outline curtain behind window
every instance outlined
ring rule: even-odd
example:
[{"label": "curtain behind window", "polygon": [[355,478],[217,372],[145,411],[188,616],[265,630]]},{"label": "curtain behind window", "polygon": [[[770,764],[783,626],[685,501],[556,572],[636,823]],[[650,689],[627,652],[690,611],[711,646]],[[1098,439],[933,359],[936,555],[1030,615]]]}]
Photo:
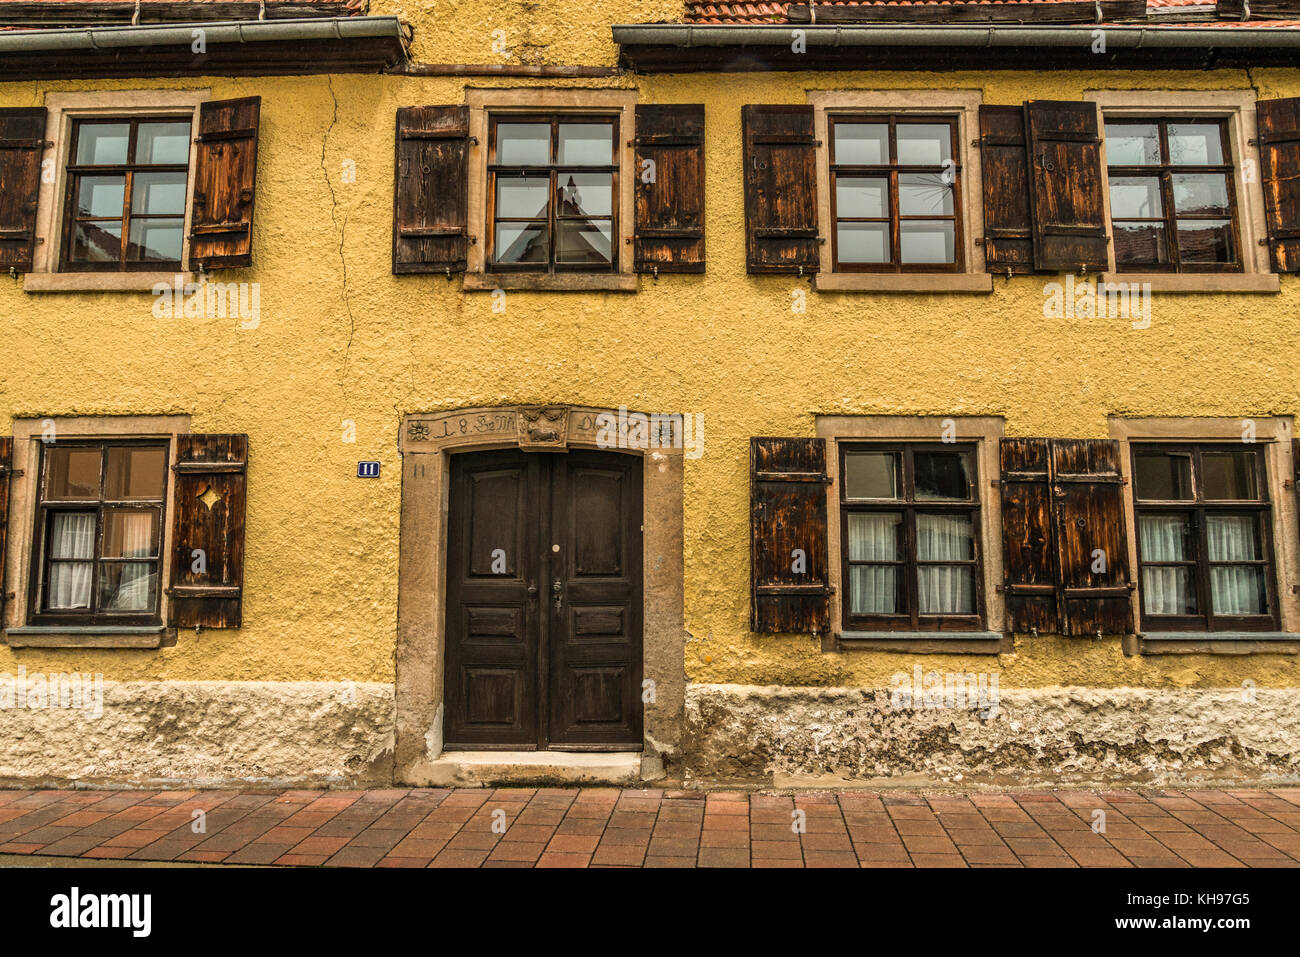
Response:
[{"label": "curtain behind window", "polygon": [[[918,566],[918,597],[920,614],[975,614],[973,568],[969,566]],[[918,514],[916,518],[917,530],[917,561],[966,561],[974,558],[973,530],[971,518],[964,516]]]},{"label": "curtain behind window", "polygon": [[52,517],[50,529],[49,556],[56,559],[86,559],[84,563],[58,562],[51,565],[47,599],[47,606],[52,609],[86,609],[90,607],[94,546],[95,517],[94,513],[57,513]]}]

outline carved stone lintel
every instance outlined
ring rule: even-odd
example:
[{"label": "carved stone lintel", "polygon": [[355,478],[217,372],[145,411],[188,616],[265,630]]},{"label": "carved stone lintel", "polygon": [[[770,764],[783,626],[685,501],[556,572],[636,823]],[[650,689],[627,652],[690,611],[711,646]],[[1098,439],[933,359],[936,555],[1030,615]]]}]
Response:
[{"label": "carved stone lintel", "polygon": [[569,407],[564,406],[519,407],[517,419],[518,429],[518,446],[524,450],[563,450],[567,448]]}]

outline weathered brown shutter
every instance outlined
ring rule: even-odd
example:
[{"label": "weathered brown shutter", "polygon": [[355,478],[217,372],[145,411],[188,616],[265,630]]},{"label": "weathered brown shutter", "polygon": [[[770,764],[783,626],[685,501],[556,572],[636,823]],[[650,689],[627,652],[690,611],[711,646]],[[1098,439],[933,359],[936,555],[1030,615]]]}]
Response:
[{"label": "weathered brown shutter", "polygon": [[824,633],[830,629],[827,528],[827,477],[825,440],[818,438],[757,438],[751,438],[751,631],[763,633]]},{"label": "weathered brown shutter", "polygon": [[1007,607],[1007,631],[1022,633],[1036,631],[1075,636],[1132,632],[1131,592],[1119,444],[1109,440],[1045,439],[1003,439],[1001,445],[1001,486],[1003,533],[1004,589]]},{"label": "weathered brown shutter", "polygon": [[1006,598],[1007,632],[1024,633],[1037,632],[1052,633],[1060,628],[1060,618],[1052,522],[1049,440],[1038,438],[1003,438],[1000,444],[1000,482],[1003,535],[1004,593]]},{"label": "weathered brown shutter", "polygon": [[984,248],[987,271],[999,273],[1029,273],[1034,270],[1032,209],[1030,196],[1027,143],[1025,137],[1025,114],[1022,106],[981,105],[979,111],[981,165],[985,240]]},{"label": "weathered brown shutter", "polygon": [[249,437],[242,434],[182,434],[177,437],[172,530],[172,562],[169,624],[175,627],[239,628],[242,620],[242,592],[245,540],[246,474]]},{"label": "weathered brown shutter", "polygon": [[747,247],[747,268],[749,273],[809,273],[818,271],[820,258],[816,179],[816,148],[813,107],[792,105],[745,105],[742,110],[745,173],[744,182]]},{"label": "weathered brown shutter", "polygon": [[1097,108],[1094,103],[1063,101],[1030,101],[1025,104],[1025,125],[1028,136],[1030,182],[1033,205],[1033,244],[1035,268],[1048,271],[1104,271],[1108,264]]},{"label": "weathered brown shutter", "polygon": [[1057,562],[1062,593],[1063,635],[1130,634],[1133,628],[1128,554],[1119,443],[1112,440],[1053,439],[1052,445],[1052,476],[1056,524]]},{"label": "weathered brown shutter", "polygon": [[0,436],[0,628],[4,627],[8,593],[6,589],[6,553],[10,484],[11,479],[13,438]]},{"label": "weathered brown shutter", "polygon": [[44,147],[47,110],[40,108],[0,108],[0,271],[29,272],[33,265],[41,157]]},{"label": "weathered brown shutter", "polygon": [[190,264],[208,269],[248,266],[252,264],[251,251],[260,109],[260,96],[205,102],[200,107],[190,241]]},{"label": "weathered brown shutter", "polygon": [[704,105],[637,105],[636,110],[636,134],[634,267],[637,272],[699,273],[704,271]]},{"label": "weathered brown shutter", "polygon": [[1267,231],[1273,269],[1277,272],[1300,272],[1300,97],[1257,101],[1257,120],[1262,180],[1265,202]]},{"label": "weathered brown shutter", "polygon": [[393,248],[393,274],[464,272],[467,268],[469,238],[468,222],[469,149],[478,140],[470,135],[468,106],[426,106],[398,109],[396,123]]}]

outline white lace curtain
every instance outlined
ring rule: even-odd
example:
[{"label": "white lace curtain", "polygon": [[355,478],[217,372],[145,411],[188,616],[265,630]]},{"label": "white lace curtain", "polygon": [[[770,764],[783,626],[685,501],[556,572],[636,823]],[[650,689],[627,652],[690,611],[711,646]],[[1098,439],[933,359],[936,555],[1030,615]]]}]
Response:
[{"label": "white lace curtain", "polygon": [[[919,610],[921,614],[974,614],[974,574],[971,566],[919,566],[918,571]],[[919,514],[917,518],[917,556],[919,561],[970,561],[974,556],[972,521],[969,516],[933,515]],[[899,559],[898,530],[902,517],[900,513],[851,513],[849,517],[847,550],[850,562],[895,561]],[[898,612],[898,565],[850,565],[850,612],[856,615],[893,614]]]},{"label": "white lace curtain", "polygon": [[[95,515],[91,513],[60,513],[53,516],[49,546],[51,558],[85,560],[74,562],[59,561],[51,565],[47,604],[50,609],[69,610],[90,608],[94,551]],[[102,607],[113,611],[148,610],[152,605],[156,574],[152,562],[104,565],[104,575],[118,575],[115,588],[113,578],[107,579]],[[153,516],[148,513],[119,513],[113,515],[117,525],[115,538],[120,546],[120,557],[144,557],[152,555]]]},{"label": "white lace curtain", "polygon": [[85,559],[85,562],[59,562],[51,564],[47,603],[49,608],[64,610],[86,609],[90,607],[94,546],[95,515],[86,513],[58,513],[52,518],[49,548],[51,559]]},{"label": "white lace curtain", "polygon": [[[1261,568],[1257,566],[1215,566],[1210,569],[1211,602],[1216,615],[1265,614],[1260,585]],[[1195,614],[1197,609],[1191,568],[1182,567],[1143,567],[1143,608],[1148,615]],[[1206,530],[1209,562],[1253,561],[1261,557],[1255,519],[1250,516],[1207,516]],[[1140,515],[1139,526],[1144,560],[1156,562],[1188,560],[1184,530],[1185,518],[1180,515],[1170,516]]]}]

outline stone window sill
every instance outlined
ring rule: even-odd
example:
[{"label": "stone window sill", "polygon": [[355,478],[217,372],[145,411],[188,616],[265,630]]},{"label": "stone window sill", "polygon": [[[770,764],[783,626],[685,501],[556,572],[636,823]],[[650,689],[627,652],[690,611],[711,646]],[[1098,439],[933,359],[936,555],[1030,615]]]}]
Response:
[{"label": "stone window sill", "polygon": [[1219,654],[1223,655],[1274,654],[1300,655],[1300,634],[1280,632],[1148,632],[1137,635],[1138,651],[1143,655],[1180,654]]},{"label": "stone window sill", "polygon": [[636,292],[638,288],[638,276],[631,273],[564,273],[560,274],[528,273],[492,273],[470,272],[464,275],[464,290],[469,291],[492,291],[496,289],[530,291],[599,291]]},{"label": "stone window sill", "polygon": [[1279,276],[1274,273],[1207,273],[1191,274],[1110,272],[1103,274],[1101,279],[1102,283],[1150,285],[1150,292],[1157,293],[1277,293],[1281,290]]},{"label": "stone window sill", "polygon": [[860,291],[938,293],[991,293],[993,286],[990,273],[949,274],[945,273],[842,273],[818,272],[813,279],[815,289],[820,292],[849,292]]},{"label": "stone window sill", "polygon": [[998,655],[1012,650],[1011,638],[996,632],[977,631],[971,632],[891,632],[883,631],[855,632],[845,631],[836,633],[823,643],[823,651],[843,652],[853,650],[886,651],[920,654],[977,654]]},{"label": "stone window sill", "polygon": [[161,647],[168,631],[165,626],[23,626],[8,629],[4,634],[7,645],[12,648],[102,648],[155,649]]},{"label": "stone window sill", "polygon": [[177,275],[183,276],[183,283],[188,284],[195,281],[192,273],[171,271],[167,272],[72,272],[60,273],[36,272],[25,274],[22,290],[29,293],[98,291],[113,292],[151,292],[159,282],[173,288]]}]

